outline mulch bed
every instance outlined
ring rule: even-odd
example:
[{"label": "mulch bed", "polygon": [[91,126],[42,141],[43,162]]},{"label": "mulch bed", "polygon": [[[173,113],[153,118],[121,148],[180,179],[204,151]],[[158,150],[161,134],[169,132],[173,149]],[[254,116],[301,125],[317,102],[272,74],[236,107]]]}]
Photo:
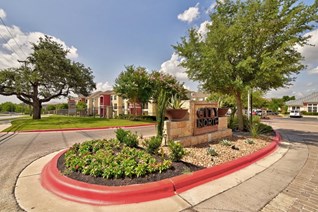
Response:
[{"label": "mulch bed", "polygon": [[[161,173],[155,173],[142,177],[115,179],[107,179],[100,177],[95,177],[87,175],[77,172],[71,172],[66,169],[65,165],[64,154],[58,159],[57,167],[61,173],[72,179],[92,184],[111,186],[123,186],[135,184],[141,184],[146,183],[153,182],[196,171],[209,167],[221,164],[229,161],[234,160],[243,156],[248,155],[265,147],[270,143],[274,134],[273,133],[261,138],[252,138],[255,142],[255,145],[246,144],[245,141],[246,139],[251,138],[248,133],[234,133],[234,136],[230,140],[235,146],[239,148],[240,151],[234,150],[230,147],[223,146],[217,141],[210,143],[201,144],[196,146],[191,147],[187,147],[188,155],[184,157],[184,161],[180,162],[173,162],[172,168]],[[215,157],[208,156],[205,150],[209,147],[213,147],[219,154],[219,156]],[[165,147],[165,148],[167,152],[167,148]]]},{"label": "mulch bed", "polygon": [[204,167],[197,166],[189,163],[183,162],[173,162],[172,168],[164,172],[160,173],[155,173],[142,177],[115,179],[107,179],[100,177],[95,177],[87,175],[77,172],[72,172],[68,173],[65,166],[64,153],[58,160],[57,169],[62,173],[66,173],[65,175],[70,178],[75,180],[93,184],[109,186],[123,186],[135,184],[140,184],[152,182],[157,181],[192,172],[197,171],[204,168]]}]

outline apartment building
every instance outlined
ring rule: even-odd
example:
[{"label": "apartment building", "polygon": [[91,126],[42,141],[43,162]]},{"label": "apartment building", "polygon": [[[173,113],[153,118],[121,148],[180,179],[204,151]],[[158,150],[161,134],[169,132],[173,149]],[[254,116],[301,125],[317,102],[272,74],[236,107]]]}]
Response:
[{"label": "apartment building", "polygon": [[317,113],[318,111],[318,92],[315,92],[311,94],[295,100],[293,100],[286,102],[286,104],[288,107],[288,111],[295,110],[310,112]]},{"label": "apartment building", "polygon": [[121,114],[127,114],[148,115],[156,115],[156,104],[151,101],[143,107],[139,104],[136,103],[135,105],[131,103],[126,99],[124,99],[116,94],[115,92],[110,90],[111,91],[98,91],[91,94],[90,96],[86,97],[87,110],[87,114],[91,116],[98,116],[102,117],[111,118],[117,116]]}]

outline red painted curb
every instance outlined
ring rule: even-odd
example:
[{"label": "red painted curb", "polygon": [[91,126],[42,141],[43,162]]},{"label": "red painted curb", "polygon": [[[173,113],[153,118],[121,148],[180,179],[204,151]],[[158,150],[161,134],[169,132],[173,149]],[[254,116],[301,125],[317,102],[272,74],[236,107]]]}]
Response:
[{"label": "red painted curb", "polygon": [[75,128],[57,129],[51,129],[37,130],[33,130],[17,131],[20,132],[54,132],[67,131],[71,131],[88,130],[97,130],[110,129],[115,128],[113,129],[120,128],[129,128],[138,127],[151,126],[156,124],[139,124],[141,125],[137,125],[121,126],[113,126],[105,127],[87,128]]},{"label": "red painted curb", "polygon": [[215,166],[201,170],[188,174],[177,176],[170,179],[174,185],[177,193],[180,193],[199,185],[203,184],[210,181],[217,179],[246,167],[269,154],[275,150],[279,141],[273,140],[273,142],[264,148],[258,151],[246,156],[244,156],[235,160],[228,162]]},{"label": "red painted curb", "polygon": [[97,205],[123,204],[130,203],[134,203],[159,199],[174,195],[174,187],[168,179],[146,184],[123,186],[105,186],[90,184],[74,180],[61,174],[57,168],[57,160],[66,150],[65,150],[55,156],[43,169],[41,175],[41,183],[43,187],[61,197],[73,201],[90,204]]},{"label": "red painted curb", "polygon": [[41,183],[44,188],[65,199],[82,203],[97,205],[101,205],[122,204],[143,202],[153,200],[169,197],[210,181],[232,173],[249,165],[264,157],[274,151],[281,139],[280,135],[276,132],[276,136],[270,144],[264,148],[254,153],[220,165],[191,173],[155,182],[125,186],[104,186],[85,183],[68,178],[61,174],[57,168],[57,160],[66,150],[56,155],[43,169],[41,175]]}]

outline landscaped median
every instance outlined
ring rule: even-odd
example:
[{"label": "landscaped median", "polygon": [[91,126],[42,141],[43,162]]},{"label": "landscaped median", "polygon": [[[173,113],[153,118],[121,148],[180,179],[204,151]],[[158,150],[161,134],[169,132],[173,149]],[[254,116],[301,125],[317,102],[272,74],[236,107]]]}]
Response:
[{"label": "landscaped median", "polygon": [[190,173],[155,182],[123,186],[104,186],[85,183],[68,178],[60,173],[57,167],[58,159],[66,150],[55,156],[43,169],[41,175],[41,183],[44,188],[61,197],[72,201],[95,205],[108,205],[134,203],[154,200],[172,196],[202,184],[229,174],[245,167],[264,157],[274,151],[281,139],[280,135],[276,132],[276,136],[271,143],[264,148],[251,154],[229,162],[216,166]]}]

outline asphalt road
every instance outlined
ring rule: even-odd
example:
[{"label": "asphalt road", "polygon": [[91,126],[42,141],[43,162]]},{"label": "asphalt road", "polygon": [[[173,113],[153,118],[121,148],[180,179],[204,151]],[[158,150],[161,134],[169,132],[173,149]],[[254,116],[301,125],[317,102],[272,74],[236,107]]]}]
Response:
[{"label": "asphalt road", "polygon": [[[81,142],[92,139],[109,138],[114,137],[114,130],[110,129],[106,130],[83,131],[69,132],[24,133],[1,133],[0,136],[0,192],[0,211],[19,211],[21,210],[17,204],[14,195],[14,186],[18,175],[26,166],[35,160],[50,153],[69,147],[75,143]],[[287,118],[276,118],[278,119],[265,120],[265,122],[272,126],[281,133],[286,140],[297,142],[307,142],[318,143],[318,119],[304,118],[295,119]],[[155,134],[155,129],[152,125],[151,127],[131,128],[129,130],[136,131],[145,137],[150,136]]]},{"label": "asphalt road", "polygon": [[[115,137],[114,129],[108,129],[106,130],[69,131],[63,132],[21,133],[0,133],[0,207],[0,211],[19,211],[21,210],[17,204],[14,195],[14,188],[18,175],[24,168],[35,160],[50,153],[69,147],[75,143],[77,143],[92,139],[111,138]],[[137,133],[145,137],[151,136],[155,134],[155,126],[149,126],[147,127],[136,127],[128,128],[132,131]]]}]

